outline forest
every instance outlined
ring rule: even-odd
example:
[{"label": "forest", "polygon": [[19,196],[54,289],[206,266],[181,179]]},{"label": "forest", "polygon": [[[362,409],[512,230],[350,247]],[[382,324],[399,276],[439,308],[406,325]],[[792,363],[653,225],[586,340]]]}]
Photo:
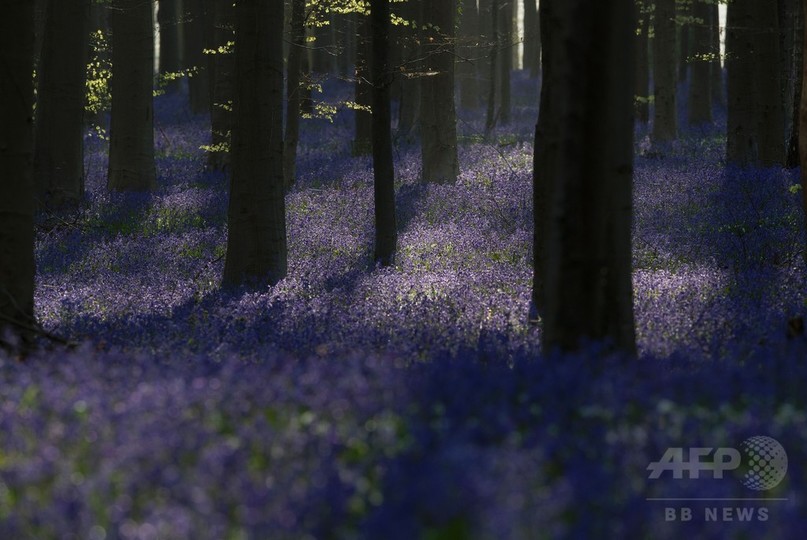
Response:
[{"label": "forest", "polygon": [[800,538],[807,527],[807,372],[807,92],[804,88],[805,0],[7,0],[0,21],[0,539],[119,540],[501,540],[572,538]]}]

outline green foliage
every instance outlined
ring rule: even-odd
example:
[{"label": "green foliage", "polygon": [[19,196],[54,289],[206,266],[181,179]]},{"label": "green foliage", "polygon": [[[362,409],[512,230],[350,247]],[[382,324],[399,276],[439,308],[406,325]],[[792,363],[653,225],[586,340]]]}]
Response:
[{"label": "green foliage", "polygon": [[108,37],[103,30],[99,29],[90,33],[91,58],[88,64],[86,82],[87,98],[84,110],[93,115],[97,115],[110,109],[111,105],[111,96],[109,82],[112,76],[112,65],[109,55],[110,49]]}]

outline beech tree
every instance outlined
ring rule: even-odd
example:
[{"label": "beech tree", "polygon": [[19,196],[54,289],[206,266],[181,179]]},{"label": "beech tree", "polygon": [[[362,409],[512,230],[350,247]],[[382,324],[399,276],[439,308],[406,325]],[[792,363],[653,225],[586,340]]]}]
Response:
[{"label": "beech tree", "polygon": [[236,4],[235,84],[231,154],[232,170],[229,199],[227,249],[223,278],[224,286],[248,284],[256,286],[273,285],[286,276],[287,267],[287,251],[284,195],[282,122],[283,80],[282,38],[283,32],[283,0],[253,0]]},{"label": "beech tree", "polygon": [[635,97],[636,105],[636,117],[639,122],[646,124],[649,122],[649,80],[650,75],[649,71],[649,41],[650,19],[650,10],[648,9],[647,0],[637,0],[637,6],[639,7],[638,22],[638,26],[636,32],[636,57],[635,61],[636,71],[635,79],[636,83]]},{"label": "beech tree", "polygon": [[390,90],[392,75],[389,64],[389,33],[390,19],[389,0],[371,0],[372,56],[372,146],[374,177],[375,261],[383,266],[391,266],[394,262],[397,238],[394,187],[394,173],[391,131]]},{"label": "beech tree", "polygon": [[456,117],[454,98],[455,27],[454,23],[456,7],[453,2],[447,2],[443,0],[422,0],[423,14],[428,27],[424,32],[423,53],[426,74],[420,79],[421,89],[420,113],[422,169],[423,180],[441,183],[454,183],[459,173],[457,150]]},{"label": "beech tree", "polygon": [[140,0],[115,0],[114,8],[111,12],[110,21],[112,33],[112,63],[113,74],[110,87],[112,103],[111,108],[108,182],[108,189],[116,191],[147,191],[156,188],[154,153],[153,120],[153,75],[154,55],[153,18],[151,2]]},{"label": "beech tree", "polygon": [[689,107],[688,114],[688,122],[693,125],[711,123],[712,119],[711,66],[711,28],[709,24],[710,10],[710,5],[703,0],[695,0],[692,5],[693,23],[690,27],[692,42],[691,56],[688,60],[690,68],[690,79],[688,103]]},{"label": "beech tree", "polygon": [[540,8],[544,74],[538,123],[536,129],[534,167],[535,241],[532,319],[542,316],[544,349],[574,350],[587,340],[606,341],[628,353],[635,353],[635,336],[632,300],[631,249],[634,71],[633,56],[635,25],[633,0],[611,0],[592,3],[584,0],[541,0]]},{"label": "beech tree", "polygon": [[230,148],[233,119],[232,105],[233,101],[234,59],[231,46],[235,39],[233,17],[234,9],[231,0],[209,0],[212,13],[209,31],[209,55],[211,59],[207,65],[213,68],[210,74],[210,98],[209,102],[211,121],[212,147],[207,156],[207,167],[212,170],[224,170],[230,166]]},{"label": "beech tree", "polygon": [[654,117],[652,138],[655,143],[666,143],[677,139],[677,118],[676,93],[677,77],[675,55],[676,51],[675,0],[657,0],[654,17],[653,62],[654,97]]},{"label": "beech tree", "polygon": [[32,118],[33,107],[34,7],[30,0],[16,0],[4,3],[3,15],[0,19],[0,61],[4,69],[0,81],[0,346],[8,346],[5,340],[7,331],[25,336],[21,329],[32,325],[34,313],[34,286],[35,274],[33,217],[34,207],[34,192],[32,162],[33,147]]},{"label": "beech tree", "polygon": [[[182,0],[159,0],[157,13],[160,33],[159,44],[159,68],[161,74],[178,72],[182,68],[181,61],[181,52],[179,26],[182,14]],[[165,83],[165,89],[167,93],[175,92],[180,89],[179,79],[171,79]]]},{"label": "beech tree", "polygon": [[287,189],[292,186],[296,179],[296,158],[299,135],[299,127],[301,100],[301,79],[302,57],[306,53],[305,46],[305,0],[292,0],[292,5],[290,21],[290,39],[286,70],[287,76],[287,96],[286,119],[284,142],[284,171],[285,185]]},{"label": "beech tree", "polygon": [[84,106],[86,98],[86,83],[89,15],[89,0],[77,0],[67,2],[60,0],[48,0],[45,12],[45,27],[43,47],[38,71],[37,102],[35,129],[35,185],[39,204],[58,207],[67,204],[75,204],[83,197],[84,189],[83,137],[84,127]]}]

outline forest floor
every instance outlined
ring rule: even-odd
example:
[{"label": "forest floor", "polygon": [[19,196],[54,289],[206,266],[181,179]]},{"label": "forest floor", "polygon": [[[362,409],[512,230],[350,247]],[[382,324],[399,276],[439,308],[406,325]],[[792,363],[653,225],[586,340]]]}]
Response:
[{"label": "forest floor", "polygon": [[[515,78],[515,121],[484,140],[480,113],[459,112],[461,176],[455,186],[420,183],[418,147],[399,139],[395,152],[399,237],[395,267],[376,269],[372,265],[372,160],[350,157],[352,114],[341,110],[333,120],[305,120],[298,158],[298,182],[287,198],[289,276],[270,290],[220,291],[226,237],[226,177],[203,170],[206,118],[190,116],[178,95],[156,99],[157,191],[147,195],[108,193],[105,188],[106,145],[95,137],[86,141],[87,203],[72,216],[43,215],[37,231],[37,316],[46,329],[80,343],[74,350],[45,350],[22,365],[0,355],[0,538],[184,539],[419,538],[566,538],[791,537],[807,524],[807,392],[807,346],[803,335],[788,336],[788,321],[803,312],[807,298],[801,254],[804,236],[796,171],[729,168],[723,163],[724,123],[685,135],[669,149],[650,148],[645,128],[637,128],[635,174],[634,289],[639,360],[594,359],[596,347],[573,356],[540,358],[540,329],[525,324],[531,282],[531,165],[537,81]],[[727,447],[743,450],[743,464],[718,480],[709,469],[698,478],[648,478],[647,465],[662,458],[667,448]],[[745,488],[742,473],[754,474],[747,438],[762,435],[778,441],[790,457],[784,479],[766,492]],[[692,521],[670,520],[668,508],[692,510]],[[657,501],[652,498],[705,498],[737,501]],[[705,520],[706,510],[720,508],[720,520]],[[334,82],[330,96],[349,90]]]}]

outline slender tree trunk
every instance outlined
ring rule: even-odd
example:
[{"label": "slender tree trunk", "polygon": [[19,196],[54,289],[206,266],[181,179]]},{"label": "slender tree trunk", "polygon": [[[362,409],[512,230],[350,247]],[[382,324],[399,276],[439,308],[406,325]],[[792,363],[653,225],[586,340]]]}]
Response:
[{"label": "slender tree trunk", "polygon": [[757,98],[755,102],[755,129],[760,135],[759,158],[762,166],[783,166],[785,162],[785,119],[784,112],[785,106],[782,94],[782,86],[781,55],[779,37],[779,28],[777,12],[777,0],[753,0],[754,20],[757,24],[756,43],[755,49],[759,52],[759,63],[753,67],[757,70],[756,78],[759,83]]},{"label": "slender tree trunk", "polygon": [[[420,82],[418,73],[421,67],[420,62],[419,31],[410,24],[401,30],[399,35],[402,42],[400,46],[403,64],[401,70],[401,76],[397,78],[400,88],[399,92],[400,97],[397,132],[401,136],[408,139],[413,138],[418,132],[420,112]],[[401,16],[410,23],[421,19],[420,15],[419,6],[409,3],[400,4]]]},{"label": "slender tree trunk", "polygon": [[675,55],[676,46],[675,11],[675,0],[657,0],[654,22],[653,57],[654,101],[654,120],[652,138],[655,143],[667,143],[677,139],[677,123],[676,90],[677,83]]},{"label": "slender tree trunk", "polygon": [[688,76],[691,54],[691,26],[688,20],[691,14],[691,2],[696,0],[690,0],[690,2],[675,2],[676,22],[675,28],[677,36],[676,40],[677,44],[677,49],[676,56],[678,64],[678,82],[685,82]]},{"label": "slender tree trunk", "polygon": [[32,165],[33,145],[32,131],[34,48],[34,5],[28,0],[17,0],[4,3],[3,16],[0,20],[0,61],[4,69],[0,81],[0,347],[11,347],[6,341],[7,332],[21,336],[26,341],[29,337],[20,325],[31,326],[34,320],[34,292],[35,272],[33,215],[34,209],[34,190]]},{"label": "slender tree trunk", "polygon": [[488,65],[489,71],[487,75],[488,89],[485,128],[486,137],[488,137],[496,125],[498,118],[496,106],[496,100],[498,84],[499,64],[502,53],[499,44],[500,41],[499,36],[497,20],[497,15],[499,11],[499,0],[489,0],[488,11],[490,52]]},{"label": "slender tree trunk", "polygon": [[[182,0],[159,0],[158,21],[160,30],[159,49],[159,69],[161,74],[180,72],[182,67],[181,56],[180,26],[179,22],[182,12]],[[173,79],[165,83],[165,93],[177,92],[180,88],[179,79]]]},{"label": "slender tree trunk", "polygon": [[286,275],[287,261],[283,167],[282,115],[283,83],[282,37],[283,33],[283,0],[253,0],[236,5],[235,83],[234,118],[232,144],[232,173],[229,202],[227,252],[223,277],[224,286],[252,285],[257,286],[274,285]]},{"label": "slender tree trunk", "polygon": [[710,16],[709,18],[711,33],[711,56],[712,60],[711,64],[711,89],[713,102],[722,107],[726,105],[725,87],[723,77],[723,69],[721,61],[720,34],[719,7],[717,3],[709,5]]},{"label": "slender tree trunk", "polygon": [[422,176],[426,182],[451,183],[456,181],[459,171],[457,152],[456,117],[454,98],[454,25],[455,7],[453,3],[442,0],[424,0],[424,13],[427,22],[433,25],[426,29],[423,49],[428,75],[421,78],[421,114],[420,118],[421,134]]},{"label": "slender tree trunk", "polygon": [[228,44],[235,41],[233,17],[234,9],[230,0],[213,0],[213,14],[212,49],[217,52],[211,56],[213,68],[210,107],[212,141],[213,151],[208,152],[207,168],[211,170],[224,170],[228,168],[230,163],[230,154],[229,150],[233,121],[232,107],[233,103],[234,55]]},{"label": "slender tree trunk", "polygon": [[712,119],[711,103],[712,99],[710,84],[711,63],[710,54],[711,43],[710,36],[709,15],[710,5],[705,3],[701,0],[695,0],[692,6],[693,23],[690,27],[692,40],[692,53],[690,57],[690,78],[688,106],[689,104],[688,120],[691,125],[698,125],[711,123]]},{"label": "slender tree trunk", "polygon": [[803,44],[805,38],[804,25],[804,14],[801,1],[797,0],[793,13],[794,21],[794,50],[793,61],[794,91],[792,113],[792,125],[789,137],[787,149],[787,167],[792,168],[799,167],[799,143],[801,130],[800,125],[800,113],[802,98],[802,75],[804,67],[803,62],[804,57]]},{"label": "slender tree trunk", "polygon": [[749,0],[739,0],[728,6],[726,36],[727,104],[728,109],[727,128],[727,161],[741,165],[756,163],[758,158],[758,142],[752,128],[753,75],[753,62],[759,61],[753,49],[754,45],[751,34],[753,26]]},{"label": "slender tree trunk", "polygon": [[184,5],[188,8],[180,32],[182,40],[183,53],[185,68],[196,68],[188,81],[189,98],[191,109],[194,114],[202,114],[210,111],[211,102],[211,68],[212,61],[209,55],[204,54],[204,49],[209,47],[212,12],[213,8],[212,4],[221,2],[221,0],[183,0]]},{"label": "slender tree trunk", "polygon": [[540,73],[540,65],[541,59],[540,48],[540,35],[538,19],[538,14],[535,0],[524,0],[524,24],[525,28],[524,39],[524,69],[529,71],[531,79],[537,77]]},{"label": "slender tree trunk", "polygon": [[[536,147],[541,155],[536,158],[535,176],[550,184],[549,214],[543,227],[537,224],[543,217],[536,215],[536,227],[544,233],[545,257],[535,259],[544,262],[544,287],[543,344],[545,351],[576,349],[587,341],[603,341],[620,350],[634,355],[635,345],[631,274],[631,248],[634,67],[635,23],[632,0],[617,0],[593,3],[582,0],[541,0],[542,17],[547,16],[548,44],[544,46],[545,75]],[[586,119],[580,122],[569,122],[570,118]]]},{"label": "slender tree trunk", "polygon": [[305,0],[292,0],[292,10],[290,24],[290,44],[287,63],[287,98],[286,119],[284,143],[284,175],[286,189],[290,188],[296,180],[296,158],[299,135],[299,127],[301,103],[301,64],[305,43]]},{"label": "slender tree trunk", "polygon": [[147,191],[156,188],[153,130],[153,78],[154,54],[152,3],[139,0],[116,0],[115,9],[111,14],[113,76],[111,82],[112,108],[111,117],[108,180],[108,189],[115,191]]},{"label": "slender tree trunk", "polygon": [[649,123],[649,56],[648,52],[649,44],[650,15],[645,8],[646,6],[644,0],[641,0],[640,7],[639,22],[636,35],[636,73],[635,77],[636,83],[635,97],[636,105],[635,112],[637,120],[643,124]]},{"label": "slender tree trunk", "polygon": [[479,47],[479,37],[477,33],[478,25],[478,17],[476,0],[463,0],[460,33],[462,46],[457,70],[460,83],[460,106],[464,109],[477,109],[479,102],[479,91],[475,58]]},{"label": "slender tree trunk", "polygon": [[389,91],[392,81],[392,73],[388,62],[389,52],[388,38],[390,22],[389,0],[371,0],[371,17],[373,53],[372,66],[373,95],[372,134],[374,182],[375,249],[374,258],[377,264],[388,267],[394,263],[397,239],[394,184],[394,171],[392,151],[390,97]]},{"label": "slender tree trunk", "polygon": [[357,54],[355,70],[355,101],[360,108],[355,111],[355,136],[352,151],[353,155],[364,155],[371,152],[371,115],[366,109],[370,109],[372,101],[369,68],[372,53],[370,24],[369,15],[362,13],[355,13],[357,29],[356,33],[357,45]]},{"label": "slender tree trunk", "polygon": [[68,2],[61,0],[48,0],[43,51],[38,76],[37,110],[35,129],[35,184],[40,205],[59,207],[78,203],[84,195],[83,146],[88,42],[89,4],[88,0],[75,0]]},{"label": "slender tree trunk", "polygon": [[513,67],[513,48],[514,50],[512,29],[513,13],[514,9],[513,4],[513,0],[504,0],[500,5],[498,21],[499,21],[499,46],[502,53],[499,56],[499,61],[500,111],[499,116],[502,124],[509,124],[511,117],[511,87],[510,78]]}]

